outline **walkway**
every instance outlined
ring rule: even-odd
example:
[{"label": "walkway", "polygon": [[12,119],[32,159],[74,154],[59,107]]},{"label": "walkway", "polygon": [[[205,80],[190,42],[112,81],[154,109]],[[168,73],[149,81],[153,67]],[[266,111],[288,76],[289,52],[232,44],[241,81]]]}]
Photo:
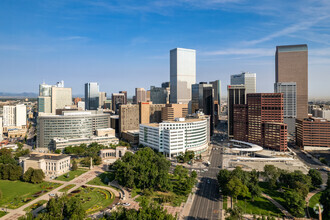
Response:
[{"label": "walkway", "polygon": [[305,202],[306,200],[306,212],[308,217],[310,218],[309,207],[309,202],[311,198],[312,197],[319,192],[323,191],[325,189],[325,185],[321,185],[321,187],[317,189],[312,191],[311,193],[310,191],[306,197]]},{"label": "walkway", "polygon": [[59,192],[59,190],[71,184],[75,184],[75,187],[74,187],[67,191],[67,193],[69,193],[83,185],[93,187],[106,189],[114,193],[115,197],[119,197],[119,192],[109,187],[93,185],[91,185],[85,184],[88,182],[93,179],[101,173],[104,172],[100,167],[94,167],[93,169],[68,182],[56,180],[50,180],[50,182],[54,182],[64,184],[59,187],[35,199],[16,209],[7,209],[8,213],[0,219],[1,220],[10,220],[17,219],[21,216],[25,215],[26,214],[24,210],[26,208],[36,203],[41,200],[48,200],[51,198],[48,194],[55,194],[62,195],[63,193],[64,192]]},{"label": "walkway", "polygon": [[293,219],[293,216],[280,204],[268,195],[264,193],[260,194],[267,199],[275,205],[285,216]]}]

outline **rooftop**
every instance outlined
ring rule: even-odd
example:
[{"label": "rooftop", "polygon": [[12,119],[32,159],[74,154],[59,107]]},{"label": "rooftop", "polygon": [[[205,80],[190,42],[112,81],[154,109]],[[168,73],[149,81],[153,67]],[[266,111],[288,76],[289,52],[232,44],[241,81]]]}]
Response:
[{"label": "rooftop", "polygon": [[21,158],[26,158],[30,160],[38,160],[45,159],[56,160],[60,160],[65,158],[70,157],[70,156],[63,154],[49,154],[33,153],[29,154],[31,155],[24,156]]}]

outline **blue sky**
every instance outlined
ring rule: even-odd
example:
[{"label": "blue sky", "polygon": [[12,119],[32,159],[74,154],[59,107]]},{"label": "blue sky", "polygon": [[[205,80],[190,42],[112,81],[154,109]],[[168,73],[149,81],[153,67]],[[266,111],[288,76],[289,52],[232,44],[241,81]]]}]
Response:
[{"label": "blue sky", "polygon": [[42,0],[36,1],[16,0],[1,0],[0,5],[0,92],[38,92],[38,84],[44,82],[51,84],[64,79],[66,87],[72,87],[74,94],[83,94],[84,82],[99,81],[101,91],[109,93],[125,90],[132,96],[135,87],[149,88],[152,84],[158,86],[165,81],[169,81],[169,50],[176,47],[197,49],[197,81],[221,80],[224,94],[230,75],[246,71],[257,73],[257,92],[273,92],[274,74],[274,55],[276,45],[297,44],[307,43],[309,48],[309,97],[330,97],[330,0],[252,0],[156,0],[152,1],[114,0]]}]

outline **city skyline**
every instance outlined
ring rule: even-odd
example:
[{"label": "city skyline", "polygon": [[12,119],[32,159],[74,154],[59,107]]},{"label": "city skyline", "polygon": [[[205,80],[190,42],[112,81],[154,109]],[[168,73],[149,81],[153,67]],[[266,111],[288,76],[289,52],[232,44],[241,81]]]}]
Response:
[{"label": "city skyline", "polygon": [[327,83],[330,79],[329,69],[330,65],[329,17],[330,3],[324,1],[316,2],[307,0],[287,2],[281,1],[272,2],[266,1],[257,1],[251,4],[241,0],[217,1],[149,1],[139,4],[129,1],[112,2],[100,1],[91,2],[87,1],[69,1],[21,3],[1,2],[2,32],[0,36],[0,70],[6,80],[0,84],[2,92],[37,92],[38,85],[44,81],[50,84],[63,79],[72,90],[74,95],[84,95],[84,83],[92,81],[99,82],[102,90],[110,94],[119,90],[128,90],[129,97],[133,96],[135,87],[149,89],[151,85],[160,86],[161,82],[169,81],[169,50],[178,47],[196,49],[196,72],[197,82],[219,79],[223,83],[222,94],[226,95],[225,85],[229,84],[230,76],[245,71],[257,73],[257,92],[271,92],[275,81],[275,54],[276,46],[294,44],[309,44],[309,98],[325,97],[328,92]]}]

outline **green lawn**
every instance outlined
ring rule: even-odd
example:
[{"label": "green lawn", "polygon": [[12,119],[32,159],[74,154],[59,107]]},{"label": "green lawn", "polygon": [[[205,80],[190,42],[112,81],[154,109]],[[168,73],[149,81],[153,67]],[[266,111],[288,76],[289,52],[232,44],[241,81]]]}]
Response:
[{"label": "green lawn", "polygon": [[250,195],[246,198],[242,198],[238,197],[237,205],[243,210],[243,212],[248,214],[263,215],[268,216],[268,215],[277,217],[282,216],[282,214],[280,210],[268,200],[266,198],[262,197],[258,197],[253,200],[255,201],[252,201]]},{"label": "green lawn", "polygon": [[35,184],[19,181],[0,180],[0,190],[2,191],[3,195],[1,200],[0,201],[0,206],[2,207],[6,207],[11,209],[15,209],[36,198],[46,193],[51,190],[60,186],[62,184],[56,183],[44,182],[40,184]]},{"label": "green lawn", "polygon": [[114,194],[109,191],[104,189],[88,187],[86,188],[80,187],[79,189],[75,190],[68,195],[69,196],[74,196],[80,199],[82,204],[82,206],[86,211],[87,215],[92,213],[103,209],[109,206],[113,203],[115,197]]},{"label": "green lawn", "polygon": [[31,211],[36,209],[42,205],[48,202],[47,200],[41,200],[24,209],[24,211],[28,213],[31,212]]},{"label": "green lawn", "polygon": [[66,192],[75,186],[75,184],[70,184],[65,187],[59,190],[59,192]]},{"label": "green lawn", "polygon": [[133,188],[131,191],[131,197],[133,198],[142,192],[142,190],[140,189]]},{"label": "green lawn", "polygon": [[113,172],[105,172],[103,173],[102,173],[96,177],[92,180],[87,183],[87,184],[91,185],[108,186],[108,182],[110,182],[114,180],[115,176]]},{"label": "green lawn", "polygon": [[288,207],[287,209],[285,200],[284,196],[284,193],[276,190],[271,189],[268,187],[268,183],[264,182],[259,182],[259,186],[261,187],[262,192],[268,195],[273,198],[273,199],[279,203],[287,210],[288,210]]},{"label": "green lawn", "polygon": [[162,205],[168,205],[172,206],[177,207],[181,205],[181,203],[186,201],[188,196],[178,195],[173,192],[166,192],[154,191],[156,192],[151,192],[147,194],[148,195],[142,193],[142,195],[135,199],[137,202],[141,202],[143,197],[151,201],[158,203]]},{"label": "green lawn", "polygon": [[310,215],[312,216],[310,217],[317,218],[318,218],[318,216],[314,211],[313,209],[318,202],[319,204],[319,200],[323,192],[320,192],[311,197],[310,201],[309,202],[309,207],[308,207]]},{"label": "green lawn", "polygon": [[0,218],[6,215],[7,213],[3,211],[0,211]]},{"label": "green lawn", "polygon": [[69,171],[69,172],[60,176],[56,178],[56,180],[65,181],[70,181],[88,171],[84,169],[78,169],[74,171]]}]

